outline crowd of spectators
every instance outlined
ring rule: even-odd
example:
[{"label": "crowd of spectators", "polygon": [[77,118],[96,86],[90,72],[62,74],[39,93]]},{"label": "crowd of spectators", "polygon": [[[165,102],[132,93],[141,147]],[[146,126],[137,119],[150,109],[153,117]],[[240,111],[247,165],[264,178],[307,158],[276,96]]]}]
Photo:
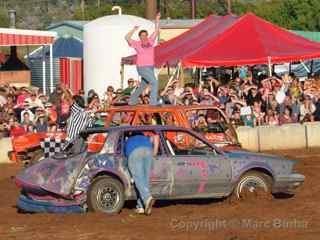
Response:
[{"label": "crowd of spectators", "polygon": [[180,86],[178,81],[173,81],[167,85],[161,94],[161,99],[163,103],[170,104],[183,104],[187,105],[194,104],[215,105],[224,110],[227,115],[237,126],[244,125],[253,127],[264,125],[280,125],[290,123],[299,123],[315,121],[320,121],[320,76],[311,77],[302,82],[293,75],[286,74],[280,78],[276,77],[259,79],[255,79],[248,70],[245,77],[236,76],[235,78],[223,82],[211,77],[205,79],[196,87],[192,84],[184,87]]},{"label": "crowd of spectators", "polygon": [[[263,125],[280,125],[290,123],[300,123],[312,121],[320,121],[320,77],[316,76],[302,82],[292,75],[285,75],[281,78],[272,77],[258,80],[248,70],[243,77],[238,75],[234,78],[223,82],[209,76],[198,84],[187,84],[181,87],[181,82],[175,79],[171,80],[160,93],[159,103],[175,105],[214,105],[220,107],[233,122],[236,126],[244,125],[253,127]],[[69,106],[63,95],[63,90],[58,86],[50,96],[43,95],[41,91],[26,87],[18,88],[3,84],[0,88],[0,136],[18,136],[30,132],[42,132],[63,130],[69,115]],[[130,95],[138,85],[138,81],[129,78],[127,88],[115,90],[113,86],[107,86],[104,94],[100,97],[94,90],[90,90],[87,94],[81,89],[78,94],[84,98],[89,111],[105,110],[113,105],[126,104]],[[147,88],[140,97],[139,104],[149,104],[149,89]]]}]

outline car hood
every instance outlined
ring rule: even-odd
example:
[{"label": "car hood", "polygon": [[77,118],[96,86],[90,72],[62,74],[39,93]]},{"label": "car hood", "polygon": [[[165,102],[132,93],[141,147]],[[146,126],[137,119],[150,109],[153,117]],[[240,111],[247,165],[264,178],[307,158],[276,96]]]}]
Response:
[{"label": "car hood", "polygon": [[85,163],[85,159],[86,152],[78,155],[71,157],[67,159],[62,159],[48,158],[41,161],[23,170],[17,174],[16,178],[16,182],[17,186],[26,189],[39,190],[43,190],[63,196],[68,196],[71,192],[78,175],[82,168]]}]

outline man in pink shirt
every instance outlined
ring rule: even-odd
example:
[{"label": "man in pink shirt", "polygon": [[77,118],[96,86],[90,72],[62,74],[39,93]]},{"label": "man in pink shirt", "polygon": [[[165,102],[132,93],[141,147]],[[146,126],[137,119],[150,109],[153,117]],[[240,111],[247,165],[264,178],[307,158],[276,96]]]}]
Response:
[{"label": "man in pink shirt", "polygon": [[154,69],[154,44],[156,40],[159,33],[159,29],[160,13],[158,13],[156,17],[155,31],[149,38],[147,30],[140,30],[139,35],[140,41],[132,40],[132,36],[139,27],[135,26],[125,37],[130,47],[134,48],[137,53],[137,62],[136,60],[137,70],[138,73],[141,77],[141,84],[134,92],[131,96],[129,100],[129,105],[135,105],[138,103],[138,99],[141,94],[147,85],[149,84],[151,85],[150,104],[153,105],[157,105],[158,103],[157,97],[158,93],[158,82],[155,76]]}]

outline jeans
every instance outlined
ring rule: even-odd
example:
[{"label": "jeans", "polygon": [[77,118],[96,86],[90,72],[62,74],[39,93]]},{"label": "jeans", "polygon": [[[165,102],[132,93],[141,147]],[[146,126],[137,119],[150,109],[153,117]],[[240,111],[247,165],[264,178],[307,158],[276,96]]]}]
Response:
[{"label": "jeans", "polygon": [[138,103],[139,96],[140,96],[147,85],[148,84],[152,85],[151,86],[150,101],[150,105],[157,105],[158,103],[157,98],[159,85],[158,87],[158,80],[156,79],[153,66],[146,66],[144,67],[137,67],[137,71],[138,73],[141,77],[141,83],[140,85],[134,92],[131,96],[129,100],[129,105],[137,105]]},{"label": "jeans", "polygon": [[139,147],[132,151],[128,158],[128,165],[130,173],[135,183],[135,186],[138,191],[137,196],[137,208],[144,208],[144,204],[146,201],[151,195],[149,187],[149,179],[152,165],[152,161],[153,157],[152,149],[145,147]]}]

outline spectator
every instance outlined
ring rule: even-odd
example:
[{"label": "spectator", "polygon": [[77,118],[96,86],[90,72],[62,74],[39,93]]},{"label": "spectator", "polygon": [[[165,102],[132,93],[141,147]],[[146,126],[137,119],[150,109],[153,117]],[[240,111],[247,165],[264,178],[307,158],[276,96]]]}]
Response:
[{"label": "spectator", "polygon": [[33,132],[34,128],[34,126],[30,116],[29,111],[28,113],[27,111],[23,113],[23,116],[21,124],[23,128],[24,126],[25,132]]},{"label": "spectator", "polygon": [[251,114],[245,115],[242,116],[241,119],[245,126],[253,127],[257,126],[256,118],[254,114],[252,112]]},{"label": "spectator", "polygon": [[279,119],[279,124],[281,125],[285,124],[292,123],[294,122],[292,116],[291,117],[291,112],[289,108],[287,107],[286,107],[283,113],[280,114]]},{"label": "spectator", "polygon": [[112,86],[108,86],[107,89],[108,90],[104,93],[103,97],[104,105],[105,108],[109,107],[113,104],[113,100],[115,96],[114,92],[114,88]]},{"label": "spectator", "polygon": [[35,123],[35,131],[38,132],[46,132],[48,131],[48,127],[46,119],[44,115],[40,115],[37,119]]},{"label": "spectator", "polygon": [[8,128],[10,132],[10,136],[12,137],[16,137],[24,135],[26,132],[24,127],[20,125],[17,119],[15,118],[11,118],[9,122],[9,124]]},{"label": "spectator", "polygon": [[18,94],[17,101],[17,105],[20,106],[24,106],[22,105],[26,102],[25,101],[29,96],[29,90],[28,92],[27,88],[24,87],[20,89],[20,93]]},{"label": "spectator", "polygon": [[320,94],[317,94],[319,95],[315,98],[317,99],[315,103],[316,111],[315,109],[314,116],[314,120],[316,121],[320,121]]},{"label": "spectator", "polygon": [[303,122],[307,122],[314,121],[314,117],[313,115],[316,110],[316,108],[314,104],[312,102],[310,96],[305,96],[303,103],[300,107],[300,121]]},{"label": "spectator", "polygon": [[24,103],[23,107],[24,105],[24,107],[22,111],[21,112],[21,118],[20,116],[21,122],[24,121],[24,117],[25,113],[28,113],[28,117],[30,121],[33,121],[34,119],[34,113],[30,110],[29,105],[28,103]]},{"label": "spectator", "polygon": [[133,91],[134,91],[135,87],[135,83],[134,79],[130,78],[129,80],[128,78],[128,87],[123,90],[123,95],[126,96],[130,96]]},{"label": "spectator", "polygon": [[26,98],[25,101],[29,105],[30,109],[35,109],[39,107],[43,108],[43,104],[41,100],[37,97],[36,93],[31,93],[30,97]]}]

